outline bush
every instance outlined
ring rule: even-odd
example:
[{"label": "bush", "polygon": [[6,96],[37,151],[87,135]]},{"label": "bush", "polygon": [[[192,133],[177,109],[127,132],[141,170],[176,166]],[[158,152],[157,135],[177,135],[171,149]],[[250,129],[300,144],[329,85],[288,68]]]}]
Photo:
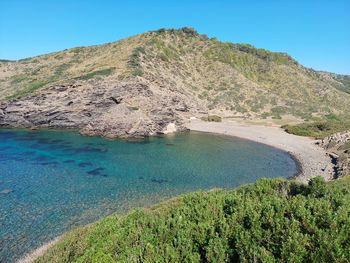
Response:
[{"label": "bush", "polygon": [[222,120],[223,119],[219,116],[215,115],[210,115],[206,117],[202,117],[201,119],[205,121],[214,122],[221,122]]},{"label": "bush", "polygon": [[143,47],[136,47],[133,51],[129,58],[128,62],[128,66],[131,70],[131,74],[134,76],[142,76],[143,74],[143,72],[141,66],[141,55],[144,54],[145,54],[145,48]]},{"label": "bush", "polygon": [[350,119],[347,117],[336,117],[328,115],[329,117],[322,121],[309,122],[295,125],[286,125],[282,126],[286,132],[297,135],[304,136],[308,136],[318,138],[323,138],[331,134],[349,129],[350,129]]},{"label": "bush", "polygon": [[179,198],[162,204],[150,209],[137,209],[125,215],[112,215],[92,225],[74,231],[68,234],[36,262],[347,262],[350,257],[349,221],[350,207],[350,180],[339,180],[333,183],[326,183],[320,178],[314,178],[307,186],[292,181],[264,179],[258,180],[255,184],[243,186],[235,190],[227,191],[220,190],[187,194]]},{"label": "bush", "polygon": [[308,189],[310,194],[316,197],[324,197],[327,192],[327,187],[324,178],[318,176],[311,179],[308,184],[309,185]]},{"label": "bush", "polygon": [[112,68],[110,68],[94,71],[81,76],[75,78],[75,79],[80,80],[88,80],[93,78],[97,76],[107,76],[112,74],[115,69],[113,66]]},{"label": "bush", "polygon": [[184,27],[180,29],[183,33],[193,36],[199,35],[198,34],[198,33],[194,28],[190,27]]},{"label": "bush", "polygon": [[29,78],[25,75],[17,75],[13,77],[12,78],[11,83],[12,85],[17,84],[23,81],[28,79]]},{"label": "bush", "polygon": [[18,91],[11,96],[7,97],[8,100],[25,96],[34,92],[37,90],[42,88],[53,81],[50,77],[45,80],[34,80],[29,83],[25,88]]}]

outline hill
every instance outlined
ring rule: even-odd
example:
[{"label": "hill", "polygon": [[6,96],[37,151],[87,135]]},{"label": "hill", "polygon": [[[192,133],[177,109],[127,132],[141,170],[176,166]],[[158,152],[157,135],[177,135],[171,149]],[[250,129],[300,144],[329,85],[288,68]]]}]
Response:
[{"label": "hill", "polygon": [[152,208],[135,210],[125,215],[112,215],[94,224],[76,230],[66,235],[35,262],[348,262],[350,257],[349,226],[350,201],[349,178],[344,178],[327,184],[317,176],[306,185],[300,184],[292,181],[264,179],[258,180],[255,184],[243,186],[231,191],[220,190],[187,194]]},{"label": "hill", "polygon": [[116,42],[98,46],[80,47],[17,61],[0,61],[0,126],[67,128],[79,129],[82,133],[110,137],[123,137],[144,136],[184,129],[183,122],[191,116],[201,117],[211,115],[226,117],[290,119],[302,121],[333,114],[341,116],[350,112],[350,76],[315,71],[304,67],[287,54],[259,49],[247,44],[224,43],[200,34],[191,28],[176,29],[163,29],[138,35]]}]

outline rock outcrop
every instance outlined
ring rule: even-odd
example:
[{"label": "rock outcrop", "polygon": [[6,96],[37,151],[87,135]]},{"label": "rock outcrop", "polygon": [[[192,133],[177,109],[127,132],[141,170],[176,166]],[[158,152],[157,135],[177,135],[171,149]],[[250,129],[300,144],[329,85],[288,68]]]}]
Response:
[{"label": "rock outcrop", "polygon": [[346,175],[350,173],[350,131],[346,131],[342,132],[336,133],[325,138],[319,142],[321,146],[325,148],[329,154],[333,161],[335,165],[335,175],[338,177]]},{"label": "rock outcrop", "polygon": [[95,135],[114,138],[141,137],[186,130],[183,124],[184,120],[183,113],[189,109],[193,109],[197,107],[188,97],[174,92],[160,92],[159,87],[141,78],[122,81],[94,81],[54,86],[42,90],[37,94],[1,103],[0,108],[0,126],[31,128],[52,128],[77,129],[84,135]]}]

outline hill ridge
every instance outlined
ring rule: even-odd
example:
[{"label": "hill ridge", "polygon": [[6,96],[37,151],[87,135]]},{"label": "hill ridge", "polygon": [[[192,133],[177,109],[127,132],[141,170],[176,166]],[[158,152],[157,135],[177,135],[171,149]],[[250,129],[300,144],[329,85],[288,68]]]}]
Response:
[{"label": "hill ridge", "polygon": [[[318,71],[304,67],[285,52],[273,52],[246,44],[237,44],[219,41],[199,33],[192,28],[186,27],[179,29],[161,29],[133,36],[114,42],[94,46],[78,47],[13,62],[0,62],[0,126],[66,128],[77,128],[87,134],[115,137],[145,136],[168,132],[168,127],[175,125],[178,130],[185,129],[183,123],[191,116],[202,117],[213,115],[232,117],[268,119],[284,119],[299,121],[321,118],[328,114],[344,115],[350,112],[350,76]],[[121,100],[117,105],[111,98]]]}]

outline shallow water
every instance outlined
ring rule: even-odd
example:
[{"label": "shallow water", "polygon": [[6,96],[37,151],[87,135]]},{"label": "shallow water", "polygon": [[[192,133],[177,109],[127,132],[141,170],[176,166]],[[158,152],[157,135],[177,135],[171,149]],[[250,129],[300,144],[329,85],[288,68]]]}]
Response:
[{"label": "shallow water", "polygon": [[236,138],[194,132],[142,140],[128,141],[119,140],[111,141],[94,137],[84,137],[72,132],[11,130],[0,130],[0,262],[9,262],[14,261],[33,249],[76,226],[92,222],[115,211],[121,212],[134,207],[149,205],[184,192],[209,189],[215,187],[231,188],[244,183],[253,182],[260,177],[287,177],[295,174],[297,167],[290,155],[280,150],[264,145]]}]

